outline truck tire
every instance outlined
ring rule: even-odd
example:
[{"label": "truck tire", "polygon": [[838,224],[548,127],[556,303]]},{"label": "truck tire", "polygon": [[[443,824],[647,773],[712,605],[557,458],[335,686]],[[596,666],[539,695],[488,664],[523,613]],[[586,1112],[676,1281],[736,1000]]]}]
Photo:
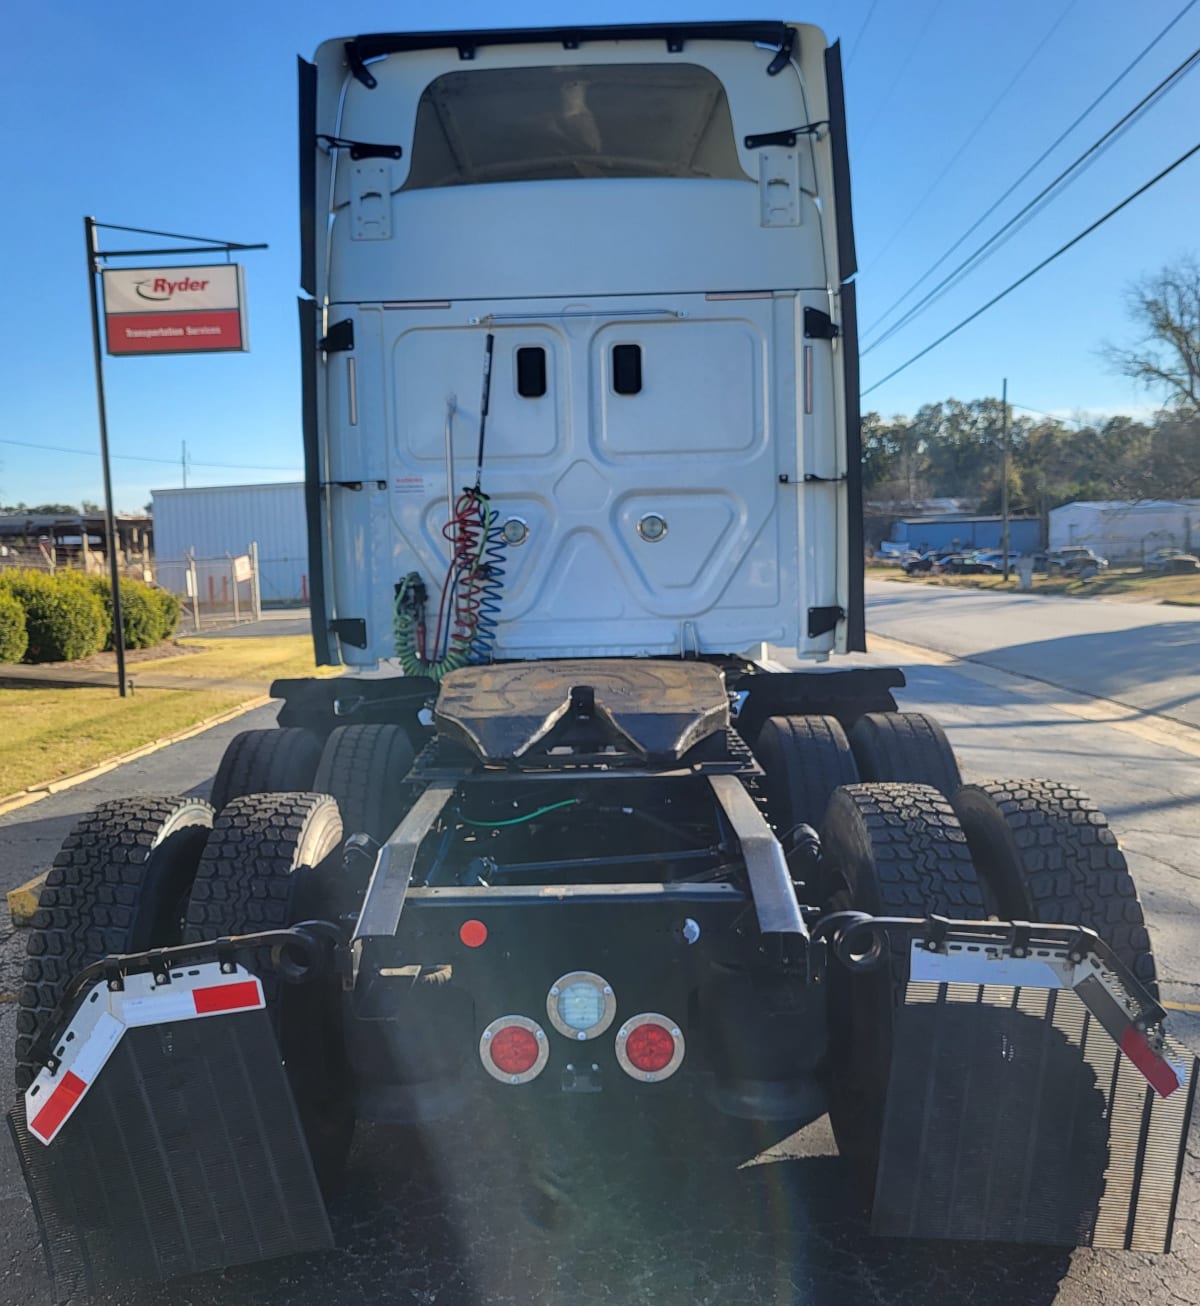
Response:
[{"label": "truck tire", "polygon": [[[327,795],[311,793],[254,794],[236,798],[218,815],[200,861],[187,908],[185,942],[202,942],[223,936],[286,928],[308,918],[321,896],[317,881],[342,842],[342,825],[335,801]],[[326,1192],[336,1185],[350,1148],[354,1129],[353,1088],[343,1040],[339,983],[334,975],[292,985],[269,972],[260,977],[319,1182]]]},{"label": "truck tire", "polygon": [[311,788],[321,755],[321,740],[311,731],[299,728],[272,728],[240,732],[226,747],[212,784],[211,802],[218,812],[233,799],[247,794],[307,791]]},{"label": "truck tire", "polygon": [[[908,784],[861,784],[840,789],[833,795],[821,833],[825,889],[822,901],[833,910],[858,910],[881,915],[923,917],[931,913],[958,919],[985,919],[984,901],[965,836],[948,801],[931,786]],[[871,1191],[877,1167],[892,1049],[892,979],[887,969],[852,975],[834,961],[829,978],[829,1113],[837,1145]]]},{"label": "truck tire", "polygon": [[785,846],[788,834],[803,822],[819,830],[834,791],[840,786],[857,783],[860,777],[850,745],[839,721],[830,715],[772,716],[763,723],[754,746],[754,752],[765,772],[765,794],[769,816]]},{"label": "truck tire", "polygon": [[183,909],[213,817],[212,807],[202,800],[182,797],[150,797],[106,802],[80,819],[65,840],[45,881],[27,945],[17,1017],[16,1088],[23,1093],[37,1073],[29,1057],[34,1038],[53,1012],[72,979],[87,966],[110,954],[138,952],[179,943]]},{"label": "truck tire", "polygon": [[1157,995],[1155,963],[1136,886],[1120,848],[1105,819],[1084,794],[1068,785],[1046,780],[989,781],[961,788],[953,803],[995,913],[1002,918],[1081,925],[1094,930],[1152,995]]},{"label": "truck tire", "polygon": [[930,785],[948,798],[952,798],[962,784],[958,763],[944,731],[937,721],[923,713],[871,713],[860,718],[850,730],[849,737],[861,779],[868,782]]},{"label": "truck tire", "polygon": [[342,725],[332,731],[324,747],[313,785],[315,791],[332,795],[337,801],[346,835],[364,832],[380,843],[392,834],[410,805],[411,796],[404,782],[414,760],[412,744],[403,728],[393,724]]}]

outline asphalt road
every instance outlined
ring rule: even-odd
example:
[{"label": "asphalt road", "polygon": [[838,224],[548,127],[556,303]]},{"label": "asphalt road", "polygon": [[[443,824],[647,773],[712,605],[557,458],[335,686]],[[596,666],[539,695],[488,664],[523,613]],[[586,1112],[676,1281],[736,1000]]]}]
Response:
[{"label": "asphalt road", "polygon": [[[870,1238],[824,1122],[783,1141],[702,1110],[672,1108],[662,1118],[500,1121],[480,1115],[429,1135],[427,1156],[414,1156],[383,1128],[361,1128],[352,1157],[348,1192],[332,1206],[337,1252],[182,1281],[169,1290],[176,1306],[282,1306],[315,1301],[462,1306],[477,1303],[614,1303],[624,1306],[876,1303],[892,1306],[1041,1306],[1081,1306],[1154,1300],[1200,1302],[1198,1138],[1191,1147],[1173,1254],[1168,1257],[959,1244],[889,1242]],[[904,664],[910,681],[901,706],[936,712],[946,725],[968,777],[1043,775],[1080,784],[1108,811],[1139,879],[1169,1002],[1200,1007],[1196,844],[1200,831],[1200,741],[1156,742],[1152,718],[1143,719],[1138,734],[1109,714],[1086,720],[1055,705],[1061,695],[1033,681],[973,664],[934,665],[881,651],[859,661]],[[0,819],[0,887],[8,888],[44,867],[75,816],[103,797],[140,792],[205,792],[225,741],[239,729],[270,722],[270,708]],[[36,1306],[53,1301],[15,1161],[0,1146],[0,1300]],[[15,992],[24,939],[0,938],[0,990]],[[1177,1033],[1200,1051],[1200,1017],[1176,1011]],[[127,1306],[162,1302],[158,1287],[111,1298]],[[12,999],[0,1007],[0,1044],[12,1045]],[[575,1144],[587,1130],[586,1161]]]},{"label": "asphalt road", "polygon": [[1113,700],[1200,726],[1200,608],[994,592],[872,579],[867,582],[869,628],[879,634],[977,661],[998,669]]}]

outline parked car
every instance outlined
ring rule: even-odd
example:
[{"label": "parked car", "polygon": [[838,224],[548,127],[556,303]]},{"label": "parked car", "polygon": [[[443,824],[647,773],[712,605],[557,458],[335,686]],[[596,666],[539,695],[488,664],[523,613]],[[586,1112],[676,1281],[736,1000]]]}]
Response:
[{"label": "parked car", "polygon": [[[998,573],[1004,572],[1004,555],[1002,550],[989,550],[977,553],[974,560],[985,567]],[[1010,551],[1008,555],[1010,571],[1015,571],[1020,554]]]},{"label": "parked car", "polygon": [[1161,575],[1194,573],[1200,570],[1200,558],[1175,548],[1164,548],[1155,551],[1146,557],[1143,565],[1146,571]]},{"label": "parked car", "polygon": [[942,558],[936,565],[936,570],[944,574],[964,575],[977,574],[985,574],[993,570],[989,565],[979,560],[975,553],[955,553]]},{"label": "parked car", "polygon": [[1093,576],[1108,568],[1108,561],[1085,546],[1070,546],[1058,549],[1050,550],[1046,553],[1046,569],[1049,574],[1082,578]]},{"label": "parked car", "polygon": [[927,574],[933,571],[937,563],[943,555],[935,551],[929,551],[918,555],[914,555],[903,562],[903,569],[906,574]]}]

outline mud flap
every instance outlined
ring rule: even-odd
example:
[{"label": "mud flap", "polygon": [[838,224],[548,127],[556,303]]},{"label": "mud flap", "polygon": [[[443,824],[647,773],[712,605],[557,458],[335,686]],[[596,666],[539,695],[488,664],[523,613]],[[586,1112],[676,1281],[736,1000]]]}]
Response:
[{"label": "mud flap", "polygon": [[59,1298],[93,1292],[130,1279],[161,1279],[333,1246],[327,1215],[268,1014],[262,1009],[127,1028],[85,1093],[47,1145],[29,1131],[23,1102],[8,1117]]},{"label": "mud flap", "polygon": [[[1169,1250],[1197,1069],[1195,1058],[1168,1036],[1155,1054],[1139,1052],[1118,978],[1109,971],[1103,975],[1105,998],[1095,974],[1082,984],[1057,984],[1047,965],[1048,986],[1002,984],[945,981],[954,966],[923,966],[916,953],[897,1011],[872,1223],[878,1234],[923,1238],[981,1239],[1164,1252]],[[1004,962],[1003,978],[1019,979],[1019,967],[1039,964]],[[977,962],[975,973],[958,967],[964,979],[984,978]]]}]

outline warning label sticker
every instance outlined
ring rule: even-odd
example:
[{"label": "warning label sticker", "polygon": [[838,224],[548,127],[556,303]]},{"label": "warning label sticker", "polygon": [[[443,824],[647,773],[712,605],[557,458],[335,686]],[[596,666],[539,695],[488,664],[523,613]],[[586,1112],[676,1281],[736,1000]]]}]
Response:
[{"label": "warning label sticker", "polygon": [[392,478],[392,492],[397,495],[422,496],[426,495],[426,478],[421,476],[398,476]]}]

